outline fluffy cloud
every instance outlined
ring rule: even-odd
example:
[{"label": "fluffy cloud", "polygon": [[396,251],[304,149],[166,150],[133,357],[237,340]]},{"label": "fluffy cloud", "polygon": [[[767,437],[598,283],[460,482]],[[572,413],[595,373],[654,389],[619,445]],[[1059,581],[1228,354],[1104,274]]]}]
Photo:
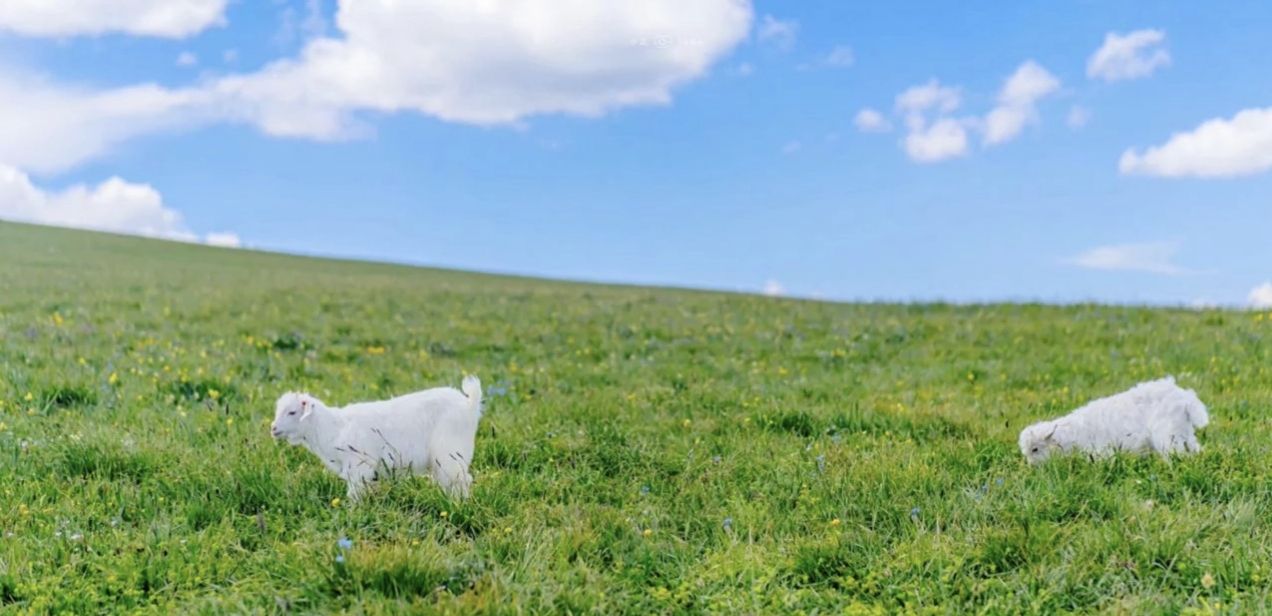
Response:
[{"label": "fluffy cloud", "polygon": [[776,297],[785,295],[786,291],[784,287],[779,281],[772,279],[766,281],[762,289],[762,293],[767,296]]},{"label": "fluffy cloud", "polygon": [[929,110],[935,110],[942,113],[948,113],[957,110],[961,103],[961,92],[956,88],[942,86],[935,78],[926,83],[909,88],[901,93],[896,98],[896,108],[908,115],[923,113]]},{"label": "fluffy cloud", "polygon": [[895,107],[903,117],[907,128],[907,134],[902,141],[903,148],[911,159],[917,162],[930,163],[964,155],[968,149],[967,120],[950,118],[945,115],[957,110],[961,104],[961,94],[958,89],[944,86],[934,79],[926,83],[909,88],[896,96]]},{"label": "fluffy cloud", "polygon": [[1147,77],[1158,69],[1169,65],[1171,61],[1170,54],[1163,46],[1165,39],[1165,33],[1159,30],[1145,29],[1123,34],[1111,32],[1106,35],[1103,45],[1089,58],[1087,66],[1087,77],[1094,79],[1101,79],[1109,82]]},{"label": "fluffy cloud", "polygon": [[871,108],[864,108],[858,112],[854,118],[854,124],[859,131],[864,132],[887,132],[891,130],[892,126],[888,119],[880,112]]},{"label": "fluffy cloud", "polygon": [[99,35],[113,32],[144,36],[171,38],[183,38],[223,23],[227,0],[4,0],[0,5],[0,31],[10,31],[24,36],[59,37],[82,35]]},{"label": "fluffy cloud", "polygon": [[[161,194],[150,185],[131,183],[114,176],[95,186],[75,185],[60,191],[49,191],[35,185],[27,174],[11,166],[0,164],[0,219],[143,236],[196,243],[201,239],[187,228],[179,212],[165,206]],[[239,237],[232,233],[210,233],[203,239],[207,244],[228,247],[239,247]]]},{"label": "fluffy cloud", "polygon": [[1266,282],[1251,290],[1248,297],[1248,301],[1251,307],[1261,309],[1272,308],[1272,282]]},{"label": "fluffy cloud", "polygon": [[120,142],[139,136],[187,124],[211,110],[209,96],[199,91],[172,91],[151,84],[103,91],[94,91],[57,85],[37,77],[0,72],[0,160],[24,169],[41,173],[59,171],[99,155]]},{"label": "fluffy cloud", "polygon": [[1131,271],[1170,275],[1176,275],[1186,273],[1185,269],[1174,264],[1173,259],[1178,250],[1178,244],[1166,242],[1153,242],[1115,245],[1093,248],[1069,260],[1070,264],[1089,269],[1112,271]]},{"label": "fluffy cloud", "polygon": [[784,51],[790,50],[794,45],[798,36],[799,26],[798,22],[794,20],[781,20],[770,15],[764,15],[757,29],[757,39],[762,43],[770,44]]},{"label": "fluffy cloud", "polygon": [[337,36],[310,39],[298,57],[274,62],[258,72],[228,76],[178,91],[147,84],[104,91],[70,87],[29,76],[0,72],[0,160],[34,172],[57,172],[100,154],[124,140],[151,133],[209,122],[252,123],[269,135],[338,140],[360,134],[359,112],[416,112],[449,121],[481,125],[513,125],[530,116],[555,113],[594,117],[624,106],[669,104],[673,88],[699,77],[747,36],[753,16],[746,0],[647,0],[640,3],[567,3],[556,0],[529,0],[511,4],[441,0],[362,1],[341,0],[336,18]]},{"label": "fluffy cloud", "polygon": [[988,146],[1004,143],[1017,137],[1027,124],[1037,121],[1038,114],[1036,105],[1039,100],[1056,92],[1060,86],[1060,81],[1036,62],[1030,60],[1023,63],[1006,81],[998,96],[997,106],[985,117],[983,139]]},{"label": "fluffy cloud", "polygon": [[161,195],[149,185],[129,183],[117,177],[111,178],[94,187],[76,185],[59,192],[48,192],[34,185],[26,174],[15,168],[0,164],[0,217],[11,220],[193,241],[195,237],[183,224],[180,214],[164,206]]},{"label": "fluffy cloud", "polygon": [[1174,178],[1188,177],[1205,178],[1226,178],[1257,174],[1272,169],[1272,107],[1242,110],[1230,119],[1217,118],[1206,121],[1192,131],[1174,134],[1166,143],[1143,151],[1128,149],[1121,155],[1118,168],[1124,174],[1135,174]]},{"label": "fluffy cloud", "polygon": [[[908,156],[916,162],[932,163],[968,154],[971,133],[979,133],[986,146],[998,145],[1016,139],[1027,125],[1038,121],[1037,103],[1060,89],[1060,81],[1035,61],[1029,60],[1020,65],[1005,81],[997,96],[996,104],[984,117],[967,115],[957,117],[953,115],[962,106],[962,94],[958,88],[943,85],[935,79],[909,88],[897,95],[894,107],[896,112],[904,121],[907,133],[900,143]],[[864,108],[854,120],[861,131],[886,131],[891,127],[880,113]]]},{"label": "fluffy cloud", "polygon": [[923,163],[936,162],[965,155],[968,149],[968,136],[964,124],[959,120],[942,117],[929,125],[912,126],[902,143],[905,151],[912,160]]},{"label": "fluffy cloud", "polygon": [[256,74],[227,78],[213,85],[218,98],[269,134],[330,139],[357,133],[358,124],[351,114],[359,110],[382,112],[414,111],[450,121],[484,125],[514,123],[528,116],[557,113],[595,117],[618,107],[670,103],[672,88],[703,75],[707,69],[745,37],[751,21],[750,4],[741,0],[704,0],[688,3],[672,0],[650,0],[639,3],[564,3],[557,0],[531,0],[510,4],[417,0],[406,2],[358,2],[342,0],[336,22],[341,38],[320,37],[309,42],[298,59],[275,62]]}]

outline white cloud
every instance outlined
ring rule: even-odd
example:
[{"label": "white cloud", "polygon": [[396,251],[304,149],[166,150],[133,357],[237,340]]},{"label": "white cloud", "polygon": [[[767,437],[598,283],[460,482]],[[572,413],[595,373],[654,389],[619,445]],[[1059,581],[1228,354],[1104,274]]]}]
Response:
[{"label": "white cloud", "polygon": [[770,279],[765,282],[762,291],[762,293],[767,296],[774,297],[782,296],[786,294],[786,289],[778,280]]},{"label": "white cloud", "polygon": [[173,91],[154,85],[142,85],[103,91],[94,91],[54,84],[38,77],[9,74],[0,70],[0,160],[26,170],[42,173],[60,171],[106,152],[109,148],[131,138],[187,124],[209,109],[207,95],[196,91]]},{"label": "white cloud", "polygon": [[1175,265],[1172,261],[1179,248],[1178,244],[1167,242],[1152,242],[1115,245],[1093,248],[1069,260],[1070,264],[1089,269],[1112,271],[1132,271],[1171,275],[1187,273],[1185,269]]},{"label": "white cloud", "polygon": [[1131,148],[1122,153],[1119,163],[1120,173],[1175,178],[1187,177],[1206,178],[1227,178],[1257,174],[1272,169],[1272,107],[1247,109],[1239,112],[1230,119],[1217,118],[1206,121],[1192,131],[1173,134],[1165,144],[1141,151]]},{"label": "white cloud", "polygon": [[798,22],[794,20],[781,20],[769,15],[764,15],[758,26],[757,37],[760,42],[770,44],[784,51],[789,50],[793,47],[798,36],[799,26]]},{"label": "white cloud", "polygon": [[[411,2],[365,2],[341,0],[336,21],[338,36],[315,37],[295,58],[274,62],[258,72],[227,76],[179,91],[146,84],[98,92],[0,72],[0,159],[32,172],[57,172],[99,155],[129,138],[209,122],[251,123],[270,135],[335,140],[361,134],[358,113],[415,112],[454,122],[482,125],[514,125],[528,117],[547,114],[595,116],[627,106],[669,104],[673,88],[698,78],[747,36],[753,15],[746,0],[648,0],[638,3],[567,3],[556,0],[528,0],[496,8],[492,3],[415,0]],[[227,49],[224,60],[234,62],[237,53]]]},{"label": "white cloud", "polygon": [[796,153],[802,149],[802,143],[799,141],[790,141],[783,145],[781,152],[786,155],[791,155]]},{"label": "white cloud", "polygon": [[1163,46],[1166,37],[1162,30],[1145,29],[1123,34],[1112,32],[1107,33],[1103,44],[1089,59],[1087,65],[1087,77],[1094,79],[1101,79],[1109,82],[1147,77],[1159,68],[1167,66],[1171,63],[1170,54]]},{"label": "white cloud", "polygon": [[1060,83],[1058,79],[1035,61],[1027,60],[1021,64],[1005,82],[1003,87],[998,96],[998,105],[1017,107],[1034,105],[1039,100],[1053,93],[1059,89]]},{"label": "white cloud", "polygon": [[882,113],[872,108],[863,108],[858,112],[854,118],[854,124],[859,131],[864,132],[887,132],[892,129],[892,125]]},{"label": "white cloud", "polygon": [[[913,161],[925,163],[935,162],[964,155],[968,148],[966,120],[947,117],[949,113],[957,110],[961,104],[961,92],[956,88],[943,86],[934,79],[926,83],[908,88],[896,97],[895,108],[903,115],[907,129],[907,135],[902,141],[903,148]],[[928,115],[933,115],[934,119],[929,120]]]},{"label": "white cloud", "polygon": [[1066,123],[1070,128],[1077,129],[1084,127],[1088,124],[1092,116],[1092,112],[1086,107],[1076,105],[1070,108],[1066,119]]},{"label": "white cloud", "polygon": [[[996,106],[984,116],[953,116],[962,104],[962,94],[959,88],[942,85],[936,78],[909,88],[897,95],[895,102],[896,114],[903,118],[907,133],[901,143],[908,156],[916,162],[931,163],[965,155],[969,147],[969,132],[978,132],[987,146],[1002,144],[1016,138],[1027,125],[1038,121],[1037,102],[1059,91],[1060,81],[1035,61],[1029,60],[1021,64],[1005,81],[997,97]],[[865,108],[858,115],[855,122],[861,131],[883,131],[890,127],[882,115]]]},{"label": "white cloud", "polygon": [[840,45],[833,48],[823,61],[828,66],[839,68],[847,68],[853,66],[856,60],[855,54],[851,47]]},{"label": "white cloud", "polygon": [[179,213],[164,206],[161,195],[149,185],[129,183],[117,177],[113,177],[96,186],[76,185],[57,192],[50,192],[35,186],[27,175],[15,168],[0,163],[0,217],[11,220],[192,241],[197,239],[185,226]]},{"label": "white cloud", "polygon": [[903,143],[906,152],[913,161],[924,163],[936,162],[965,155],[968,149],[968,140],[966,128],[961,121],[949,118],[941,118],[929,125],[912,126]]},{"label": "white cloud", "polygon": [[198,58],[196,54],[187,51],[179,54],[175,65],[182,67],[191,67],[198,64]]},{"label": "white cloud", "polygon": [[560,113],[595,117],[618,107],[669,103],[673,87],[697,78],[745,37],[751,18],[750,5],[740,0],[649,0],[638,3],[564,3],[557,0],[527,0],[495,9],[491,4],[443,0],[386,3],[343,1],[336,21],[343,38],[320,37],[308,43],[298,59],[275,62],[256,74],[223,79],[214,88],[239,111],[269,134],[321,138],[345,137],[358,128],[352,113],[361,110],[383,112],[415,111],[450,121],[484,125],[513,123],[531,115]]},{"label": "white cloud", "polygon": [[211,232],[205,235],[204,243],[213,246],[228,248],[237,248],[241,247],[241,240],[237,234],[230,232]]},{"label": "white cloud", "polygon": [[897,109],[908,114],[922,113],[932,109],[942,113],[947,113],[957,110],[961,103],[961,92],[956,88],[942,86],[935,78],[924,84],[909,88],[898,95],[896,99],[896,105]]},{"label": "white cloud", "polygon": [[1247,300],[1252,308],[1263,309],[1272,308],[1272,282],[1266,282],[1251,290]]},{"label": "white cloud", "polygon": [[0,31],[9,31],[23,36],[46,37],[60,37],[114,33],[169,38],[186,38],[210,27],[225,24],[224,16],[227,0],[4,0],[0,5]]},{"label": "white cloud", "polygon": [[1028,123],[1037,122],[1038,114],[1036,106],[1038,101],[1056,92],[1060,86],[1060,81],[1040,65],[1032,60],[1028,60],[1020,65],[1017,69],[1006,81],[998,96],[997,106],[985,117],[983,139],[987,145],[995,145],[1007,142],[1017,137]]},{"label": "white cloud", "polygon": [[[115,176],[95,186],[79,184],[57,191],[47,190],[36,185],[27,174],[16,168],[0,163],[0,219],[15,221],[143,236],[187,242],[197,242],[201,239],[186,226],[180,213],[166,206],[160,193],[150,185],[132,183]],[[239,247],[241,243],[238,235],[231,232],[208,233],[203,240],[206,244],[225,247]]]}]

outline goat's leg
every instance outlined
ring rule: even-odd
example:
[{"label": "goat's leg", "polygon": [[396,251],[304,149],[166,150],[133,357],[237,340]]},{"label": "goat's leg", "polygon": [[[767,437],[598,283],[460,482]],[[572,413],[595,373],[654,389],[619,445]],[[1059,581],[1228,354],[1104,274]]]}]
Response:
[{"label": "goat's leg", "polygon": [[438,485],[452,498],[467,498],[471,491],[472,477],[468,470],[468,460],[459,452],[452,452],[435,457],[431,466],[431,475]]},{"label": "goat's leg", "polygon": [[356,464],[345,468],[342,474],[347,483],[347,497],[350,502],[357,502],[373,480],[375,475],[374,470],[363,464]]}]

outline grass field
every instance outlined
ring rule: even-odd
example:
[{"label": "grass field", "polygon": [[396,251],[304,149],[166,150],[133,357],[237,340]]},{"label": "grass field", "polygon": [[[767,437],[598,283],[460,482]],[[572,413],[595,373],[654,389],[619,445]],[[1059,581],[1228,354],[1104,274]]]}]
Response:
[{"label": "grass field", "polygon": [[[1264,612],[1272,589],[1272,481],[1268,411],[1272,406],[1272,315],[1238,312],[1035,306],[847,305],[696,292],[572,284],[263,254],[0,223],[0,611],[207,613],[284,611],[574,613],[849,613]],[[478,436],[473,499],[449,503],[426,478],[389,481],[356,506],[340,501],[345,487],[308,452],[273,442],[267,433],[275,398],[287,389],[306,389],[335,405],[458,382],[464,373],[478,374],[487,386],[487,412]],[[1035,420],[1169,372],[1212,406],[1201,455],[1167,464],[1155,459],[1065,460],[1028,468],[1014,445],[1018,430]]]}]

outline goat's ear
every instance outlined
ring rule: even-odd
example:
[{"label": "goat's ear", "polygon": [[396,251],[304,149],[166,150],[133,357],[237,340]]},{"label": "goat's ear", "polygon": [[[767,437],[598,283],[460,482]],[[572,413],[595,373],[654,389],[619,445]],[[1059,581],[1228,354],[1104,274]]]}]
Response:
[{"label": "goat's ear", "polygon": [[1043,439],[1047,442],[1054,442],[1054,437],[1056,430],[1058,426],[1053,428]]},{"label": "goat's ear", "polygon": [[313,411],[314,403],[306,398],[302,397],[300,401],[301,409],[302,412],[300,417],[301,421],[307,419]]}]

